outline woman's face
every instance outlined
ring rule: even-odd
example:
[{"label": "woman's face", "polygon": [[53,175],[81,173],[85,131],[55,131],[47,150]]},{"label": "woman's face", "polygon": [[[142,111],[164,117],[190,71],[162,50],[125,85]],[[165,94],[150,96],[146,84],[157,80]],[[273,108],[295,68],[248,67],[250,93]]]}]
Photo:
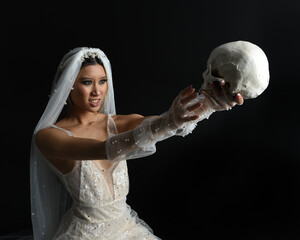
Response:
[{"label": "woman's face", "polygon": [[105,69],[99,64],[95,65],[90,65],[83,67],[80,71],[74,84],[73,89],[70,94],[71,99],[75,108],[79,110],[87,111],[92,112],[96,112],[98,111],[107,91],[107,81]]}]

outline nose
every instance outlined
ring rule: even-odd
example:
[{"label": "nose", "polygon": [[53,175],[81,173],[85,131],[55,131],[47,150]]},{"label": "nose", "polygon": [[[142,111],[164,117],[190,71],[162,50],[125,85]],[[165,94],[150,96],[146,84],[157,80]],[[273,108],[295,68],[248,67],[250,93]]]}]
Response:
[{"label": "nose", "polygon": [[100,87],[96,85],[98,84],[93,84],[93,88],[91,93],[93,96],[97,96],[100,95]]}]

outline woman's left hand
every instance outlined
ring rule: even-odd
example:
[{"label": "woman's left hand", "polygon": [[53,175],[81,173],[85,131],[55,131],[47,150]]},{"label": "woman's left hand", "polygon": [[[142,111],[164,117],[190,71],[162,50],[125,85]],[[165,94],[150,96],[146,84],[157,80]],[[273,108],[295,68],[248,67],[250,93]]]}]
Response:
[{"label": "woman's left hand", "polygon": [[201,92],[206,98],[210,106],[216,111],[229,110],[237,104],[242,105],[244,100],[241,94],[237,93],[236,95],[232,95],[230,92],[230,84],[225,82],[224,80],[220,82],[211,82],[210,87],[212,91],[211,93],[203,92]]}]

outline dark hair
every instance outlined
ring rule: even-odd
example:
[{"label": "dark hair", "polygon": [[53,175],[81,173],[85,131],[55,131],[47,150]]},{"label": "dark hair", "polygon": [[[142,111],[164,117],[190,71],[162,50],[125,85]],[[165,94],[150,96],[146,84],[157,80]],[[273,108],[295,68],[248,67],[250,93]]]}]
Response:
[{"label": "dark hair", "polygon": [[104,66],[101,60],[97,57],[93,58],[94,57],[90,57],[88,58],[84,58],[86,59],[82,62],[81,69],[84,67],[91,65],[95,65],[100,64],[103,68]]},{"label": "dark hair", "polygon": [[[81,69],[87,66],[91,65],[95,65],[100,64],[103,68],[104,66],[104,65],[102,61],[97,57],[87,57],[89,58],[85,58],[81,65]],[[57,121],[59,121],[64,118],[69,116],[72,103],[70,96],[67,99],[67,101],[62,110],[59,116]],[[106,99],[105,97],[104,101],[105,103],[105,99]]]}]

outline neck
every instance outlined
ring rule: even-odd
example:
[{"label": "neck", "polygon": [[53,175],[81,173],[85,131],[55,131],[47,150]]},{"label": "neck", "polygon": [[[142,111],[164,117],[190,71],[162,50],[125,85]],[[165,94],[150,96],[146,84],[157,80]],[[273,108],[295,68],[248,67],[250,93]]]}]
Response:
[{"label": "neck", "polygon": [[75,109],[73,108],[70,113],[69,117],[67,118],[73,122],[77,124],[84,125],[89,125],[96,121],[98,119],[99,115],[99,113],[98,112],[94,112],[86,111],[79,109]]}]

